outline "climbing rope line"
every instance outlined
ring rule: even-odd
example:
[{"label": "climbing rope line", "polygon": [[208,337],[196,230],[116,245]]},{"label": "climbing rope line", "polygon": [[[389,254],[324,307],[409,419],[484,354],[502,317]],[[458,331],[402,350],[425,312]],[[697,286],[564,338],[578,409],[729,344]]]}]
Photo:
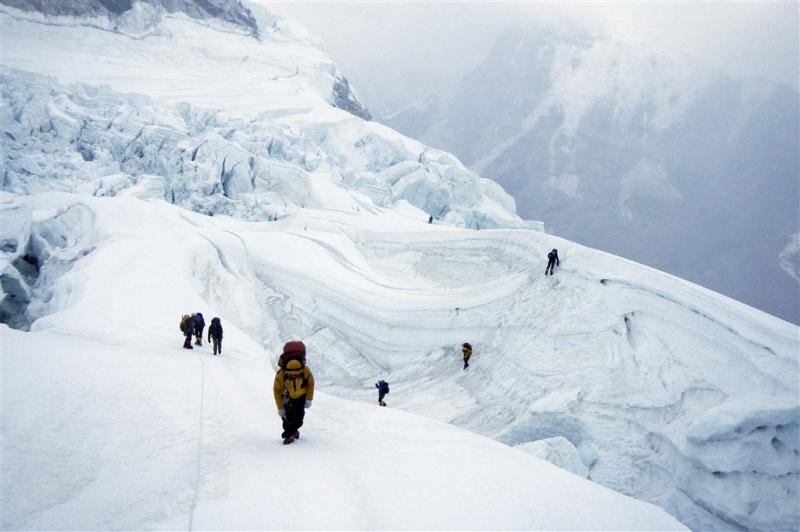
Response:
[{"label": "climbing rope line", "polygon": [[197,352],[197,358],[201,368],[200,391],[200,410],[199,421],[197,463],[195,475],[194,490],[190,512],[188,528],[190,532],[193,528],[193,520],[199,492],[203,449],[203,430],[205,383],[204,365],[201,354]]}]

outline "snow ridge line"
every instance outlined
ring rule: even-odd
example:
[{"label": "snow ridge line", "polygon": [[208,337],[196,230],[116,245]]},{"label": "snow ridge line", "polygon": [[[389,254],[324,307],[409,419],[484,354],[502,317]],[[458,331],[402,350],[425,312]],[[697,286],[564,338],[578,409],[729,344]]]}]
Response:
[{"label": "snow ridge line", "polygon": [[[116,27],[110,27],[84,20],[77,16],[71,15],[55,15],[56,20],[43,19],[8,6],[1,6],[0,12],[18,21],[55,27],[85,27],[121,36],[137,41],[141,41],[159,34],[159,27],[165,19],[181,20],[183,18],[206,28],[224,33],[236,35],[253,36],[247,32],[231,29],[216,25],[194,17],[172,13],[163,13],[153,27],[146,30],[141,33],[130,33]],[[94,18],[104,18],[103,14]],[[261,40],[257,36],[255,40]],[[110,23],[114,21],[109,18]],[[294,77],[293,74],[287,77]]]},{"label": "snow ridge line", "polygon": [[605,278],[600,280],[601,285],[615,284],[631,290],[638,290],[650,294],[686,309],[711,323],[721,328],[739,338],[746,343],[754,347],[764,351],[775,357],[780,357],[773,349],[768,346],[751,339],[735,330],[732,326],[728,325],[713,317],[704,311],[693,306],[682,302],[657,290],[652,289],[642,285],[618,279],[609,279]]},{"label": "snow ridge line", "polygon": [[63,22],[43,20],[38,18],[22,15],[10,11],[5,7],[1,7],[0,14],[6,15],[15,20],[55,27],[68,27],[70,26],[90,28],[129,38],[133,40],[143,40],[156,34],[156,27],[150,30],[140,34],[133,34],[109,27],[105,27],[99,24],[94,24],[90,22],[80,21],[77,19],[73,19],[74,24],[69,24],[65,21]]},{"label": "snow ridge line", "polygon": [[193,520],[199,492],[203,449],[203,434],[205,377],[204,366],[201,354],[197,351],[196,355],[201,369],[200,396],[200,408],[199,425],[197,462],[194,486],[194,492],[190,512],[188,529],[190,532],[193,528]]}]

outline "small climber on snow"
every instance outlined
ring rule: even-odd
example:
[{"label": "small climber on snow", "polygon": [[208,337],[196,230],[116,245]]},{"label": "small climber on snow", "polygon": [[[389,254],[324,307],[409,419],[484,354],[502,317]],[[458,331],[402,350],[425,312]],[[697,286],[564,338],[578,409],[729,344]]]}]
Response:
[{"label": "small climber on snow", "polygon": [[213,346],[213,355],[222,354],[222,346],[223,330],[220,319],[219,317],[214,317],[212,320],[208,330],[208,342],[212,342]]},{"label": "small climber on snow", "polygon": [[380,380],[374,385],[378,390],[379,395],[378,398],[378,404],[383,407],[387,406],[383,400],[385,395],[389,393],[389,384],[384,380]]},{"label": "small climber on snow", "polygon": [[194,321],[190,315],[184,314],[182,318],[179,326],[185,337],[185,340],[183,346],[186,349],[193,349],[191,342],[192,338],[194,334]]},{"label": "small climber on snow", "polygon": [[468,361],[472,354],[472,346],[468,343],[464,343],[462,346],[462,353],[463,357],[464,365],[463,369],[468,369],[469,365]]},{"label": "small climber on snow", "polygon": [[205,325],[204,319],[202,313],[198,312],[198,313],[191,315],[194,321],[195,345],[202,346],[203,332]]},{"label": "small climber on snow", "polygon": [[549,270],[550,275],[554,275],[554,266],[560,266],[560,261],[559,261],[557,249],[553,249],[552,251],[548,253],[547,258],[548,256],[548,263],[546,268],[545,275],[547,275]]},{"label": "small climber on snow", "polygon": [[314,391],[314,378],[310,369],[305,365],[306,359],[306,352],[305,345],[300,341],[291,341],[286,343],[278,362],[279,367],[274,380],[273,391],[278,413],[282,420],[283,431],[282,436],[284,444],[290,444],[299,438],[299,428],[303,425],[304,415],[304,410],[311,407]]}]

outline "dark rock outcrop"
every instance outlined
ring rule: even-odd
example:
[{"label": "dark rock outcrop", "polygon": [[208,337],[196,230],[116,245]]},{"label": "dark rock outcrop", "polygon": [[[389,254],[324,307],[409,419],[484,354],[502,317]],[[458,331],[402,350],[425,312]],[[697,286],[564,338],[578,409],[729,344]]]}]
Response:
[{"label": "dark rock outcrop", "polygon": [[132,9],[135,2],[142,2],[157,7],[161,7],[166,13],[183,13],[190,17],[197,19],[218,19],[244,28],[253,36],[259,36],[257,23],[251,11],[238,0],[0,0],[0,3],[28,12],[38,12],[52,16],[64,16],[87,17],[105,16],[111,18],[120,16]]},{"label": "dark rock outcrop", "polygon": [[372,117],[368,109],[361,104],[358,100],[350,86],[348,81],[345,77],[338,75],[334,83],[331,104],[352,114],[370,121]]}]

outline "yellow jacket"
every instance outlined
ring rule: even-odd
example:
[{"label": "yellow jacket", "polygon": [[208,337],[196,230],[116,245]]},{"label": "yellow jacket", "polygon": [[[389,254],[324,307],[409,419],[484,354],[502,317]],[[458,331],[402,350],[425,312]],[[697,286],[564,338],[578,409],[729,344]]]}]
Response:
[{"label": "yellow jacket", "polygon": [[313,400],[314,390],[314,378],[312,372],[307,366],[301,369],[294,371],[281,369],[276,374],[274,382],[273,391],[276,404],[278,410],[284,409],[284,392],[290,398],[295,399],[304,396],[308,402]]}]

